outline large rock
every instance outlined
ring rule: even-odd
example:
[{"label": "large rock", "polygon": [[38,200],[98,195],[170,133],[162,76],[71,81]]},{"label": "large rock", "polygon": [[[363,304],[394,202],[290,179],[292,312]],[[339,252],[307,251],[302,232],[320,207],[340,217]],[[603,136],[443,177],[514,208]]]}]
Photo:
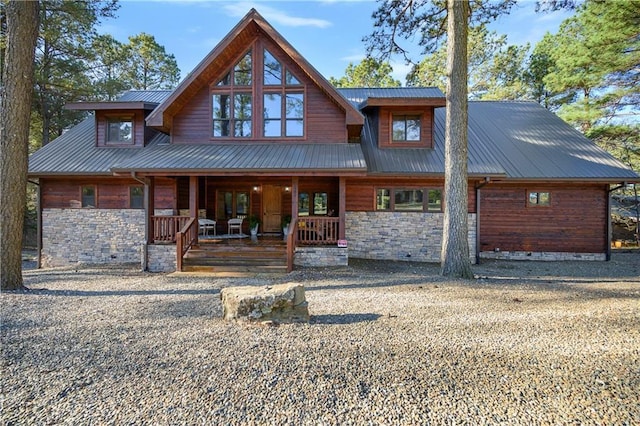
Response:
[{"label": "large rock", "polygon": [[272,321],[278,323],[309,322],[308,304],[306,300],[304,286],[295,283],[284,284],[261,287],[246,286],[222,288],[221,297],[223,308],[223,317],[227,320],[244,320],[262,322]]}]

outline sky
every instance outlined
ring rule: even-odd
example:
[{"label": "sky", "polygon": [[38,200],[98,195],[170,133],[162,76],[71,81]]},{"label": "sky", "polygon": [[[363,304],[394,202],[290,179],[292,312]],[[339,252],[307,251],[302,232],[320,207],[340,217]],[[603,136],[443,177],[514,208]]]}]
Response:
[{"label": "sky", "polygon": [[[343,76],[350,62],[356,64],[365,57],[365,45],[362,39],[373,31],[372,12],[378,8],[376,1],[366,0],[244,1],[182,0],[120,0],[116,19],[105,19],[99,27],[99,33],[109,33],[121,42],[127,42],[127,37],[144,32],[153,35],[158,43],[175,56],[183,78],[208,54],[251,8],[255,8],[280,34],[326,78]],[[547,31],[555,33],[561,22],[569,16],[569,12],[535,13],[535,0],[522,0],[509,15],[500,17],[490,28],[508,36],[509,44],[522,44],[529,42],[533,46]],[[392,75],[403,83],[410,68],[400,57],[390,61],[394,71]],[[420,59],[420,47],[407,42],[416,61]]]}]

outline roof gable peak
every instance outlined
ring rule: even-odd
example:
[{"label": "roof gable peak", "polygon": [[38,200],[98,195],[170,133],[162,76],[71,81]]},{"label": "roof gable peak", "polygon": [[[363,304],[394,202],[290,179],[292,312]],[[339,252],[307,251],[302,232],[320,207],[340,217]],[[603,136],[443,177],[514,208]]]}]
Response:
[{"label": "roof gable peak", "polygon": [[256,11],[253,7],[187,76],[166,100],[159,105],[147,118],[147,125],[161,129],[168,133],[171,129],[172,117],[197,93],[205,86],[209,85],[227,69],[233,65],[237,53],[246,51],[258,37],[264,37],[274,44],[297,65],[310,80],[336,104],[346,112],[346,125],[361,125],[365,122],[363,115],[344,97],[296,50]]}]

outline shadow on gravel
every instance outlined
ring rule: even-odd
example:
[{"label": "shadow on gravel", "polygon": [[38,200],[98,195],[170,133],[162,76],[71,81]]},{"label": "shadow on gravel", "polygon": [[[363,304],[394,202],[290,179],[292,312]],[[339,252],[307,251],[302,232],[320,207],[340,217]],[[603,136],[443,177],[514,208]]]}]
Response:
[{"label": "shadow on gravel", "polygon": [[186,290],[179,290],[175,289],[169,290],[130,290],[108,291],[67,290],[51,290],[44,288],[39,289],[35,288],[28,288],[30,289],[13,291],[14,294],[37,295],[57,296],[76,297],[101,297],[124,296],[145,296],[168,295],[216,295],[220,293],[220,289]]},{"label": "shadow on gravel", "polygon": [[372,322],[377,320],[382,316],[378,314],[368,313],[364,314],[344,314],[340,315],[336,314],[318,315],[311,315],[310,320],[310,324],[322,324],[326,325],[335,324],[352,324],[366,322]]}]

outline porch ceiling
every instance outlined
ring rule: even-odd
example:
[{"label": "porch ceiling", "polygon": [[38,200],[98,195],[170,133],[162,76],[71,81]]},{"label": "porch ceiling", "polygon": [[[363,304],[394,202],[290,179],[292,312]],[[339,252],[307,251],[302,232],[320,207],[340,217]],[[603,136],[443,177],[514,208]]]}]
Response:
[{"label": "porch ceiling", "polygon": [[158,144],[148,146],[138,154],[118,163],[110,170],[114,173],[136,172],[141,173],[159,173],[174,174],[178,173],[263,174],[355,174],[364,174],[368,170],[360,144],[280,144],[274,143],[246,144]]}]

